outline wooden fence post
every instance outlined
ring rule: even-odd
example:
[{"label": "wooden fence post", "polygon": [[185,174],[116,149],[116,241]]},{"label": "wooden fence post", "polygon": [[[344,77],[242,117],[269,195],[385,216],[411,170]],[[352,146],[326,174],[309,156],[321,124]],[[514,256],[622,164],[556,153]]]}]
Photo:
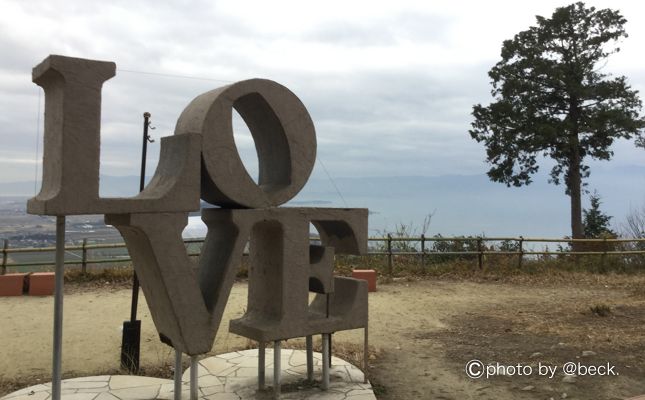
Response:
[{"label": "wooden fence post", "polygon": [[519,250],[518,264],[518,268],[522,268],[523,256],[523,243],[524,239],[521,235],[519,238],[519,247],[518,252]]},{"label": "wooden fence post", "polygon": [[480,236],[477,240],[478,261],[478,265],[480,270],[483,269],[483,260],[482,239]]},{"label": "wooden fence post", "polygon": [[604,272],[605,272],[605,263],[607,252],[607,239],[605,236],[603,239],[603,252],[601,256],[601,271]]},{"label": "wooden fence post", "polygon": [[84,275],[87,271],[87,247],[86,249],[87,242],[87,238],[84,238],[82,244],[82,272]]},{"label": "wooden fence post", "polygon": [[392,278],[393,274],[392,251],[392,238],[391,234],[388,233],[387,238],[387,243],[388,263],[388,275],[390,279]]},{"label": "wooden fence post", "polygon": [[422,267],[425,267],[425,236],[423,233],[421,236],[421,261]]},{"label": "wooden fence post", "polygon": [[0,276],[6,274],[6,268],[8,256],[7,252],[8,244],[8,239],[4,239],[3,249],[2,254],[2,265],[1,272]]}]

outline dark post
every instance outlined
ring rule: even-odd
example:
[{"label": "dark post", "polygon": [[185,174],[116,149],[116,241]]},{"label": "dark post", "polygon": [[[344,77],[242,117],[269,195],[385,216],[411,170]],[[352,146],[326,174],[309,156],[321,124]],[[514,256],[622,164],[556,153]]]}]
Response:
[{"label": "dark post", "polygon": [[388,268],[388,275],[390,279],[393,277],[393,273],[392,252],[392,238],[391,234],[388,233],[387,238]]},{"label": "dark post", "polygon": [[601,272],[605,272],[605,264],[607,252],[608,251],[607,244],[607,239],[605,236],[603,239],[603,252],[601,255]]},{"label": "dark post", "polygon": [[518,268],[520,268],[522,267],[523,257],[523,243],[524,239],[521,235],[519,238],[519,250],[518,248],[519,253],[518,264]]},{"label": "dark post", "polygon": [[329,365],[331,368],[332,362],[332,339],[333,333],[330,333],[329,336],[329,340],[328,338],[329,344],[329,357],[328,359]]},{"label": "dark post", "polygon": [[481,237],[477,239],[477,243],[478,259],[478,265],[480,270],[483,269],[483,256],[482,243],[482,239]]},{"label": "dark post", "polygon": [[86,249],[87,242],[87,238],[84,238],[82,244],[82,272],[84,275],[87,271],[87,247]]},{"label": "dark post", "polygon": [[[121,367],[128,370],[132,374],[138,373],[139,369],[140,341],[141,321],[137,319],[137,314],[139,287],[139,283],[136,271],[133,272],[133,282],[130,321],[124,321],[121,355]],[[150,124],[150,113],[146,112],[144,114],[142,151],[141,164],[140,181],[139,190],[143,191],[145,184],[145,176],[147,149],[148,142],[154,142],[149,136],[148,131]]]},{"label": "dark post", "polygon": [[423,234],[421,234],[421,261],[422,267],[425,267],[425,235]]},{"label": "dark post", "polygon": [[6,274],[6,268],[8,256],[7,252],[8,244],[8,239],[4,239],[3,249],[2,254],[2,266],[0,275],[2,275]]}]

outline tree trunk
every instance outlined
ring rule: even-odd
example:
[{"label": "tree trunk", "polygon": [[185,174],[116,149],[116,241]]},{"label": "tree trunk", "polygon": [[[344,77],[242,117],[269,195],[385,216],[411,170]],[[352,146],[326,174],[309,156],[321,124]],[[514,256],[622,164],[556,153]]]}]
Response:
[{"label": "tree trunk", "polygon": [[[584,231],[582,221],[581,189],[581,179],[579,165],[579,159],[578,161],[578,165],[572,165],[569,174],[570,174],[569,193],[571,204],[571,224],[572,238],[577,239],[584,238]],[[585,250],[585,243],[573,242],[571,244],[571,250],[576,252]]]},{"label": "tree trunk", "polygon": [[[578,145],[578,134],[571,136],[570,140],[571,146],[571,156],[569,162],[569,167],[567,183],[571,204],[571,226],[572,238],[577,239],[584,238],[584,232],[582,220],[581,187],[582,187],[580,167],[581,164],[580,153]],[[583,251],[585,246],[581,243],[572,243],[571,246],[572,251]]]},{"label": "tree trunk", "polygon": [[581,187],[580,161],[578,156],[577,163],[572,163],[569,173],[569,193],[571,204],[571,226],[572,238],[578,239],[580,238],[584,238],[584,231],[582,221]]},{"label": "tree trunk", "polygon": [[[572,96],[570,100],[568,117],[572,124],[572,129],[569,135],[569,144],[570,148],[569,169],[567,178],[567,186],[571,202],[571,224],[572,238],[577,239],[584,238],[584,233],[582,221],[582,214],[581,193],[582,181],[580,169],[581,165],[580,144],[578,135],[579,131],[580,110],[576,96]],[[576,251],[581,247],[573,244],[572,249]]]}]

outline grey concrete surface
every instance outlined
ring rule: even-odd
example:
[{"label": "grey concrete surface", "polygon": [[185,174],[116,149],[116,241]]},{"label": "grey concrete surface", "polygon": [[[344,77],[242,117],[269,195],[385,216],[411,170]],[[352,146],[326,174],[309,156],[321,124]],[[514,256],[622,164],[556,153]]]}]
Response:
[{"label": "grey concrete surface", "polygon": [[[202,198],[210,203],[226,207],[264,208],[283,204],[297,194],[306,182],[313,168],[316,157],[316,139],[314,125],[304,105],[289,89],[275,82],[262,79],[250,79],[212,90],[197,97],[187,106],[178,119],[174,134],[197,133],[203,135],[202,159],[204,167],[202,177]],[[259,183],[255,183],[246,170],[240,158],[233,138],[232,119],[233,108],[241,115],[251,132],[257,149],[259,169]]]},{"label": "grey concrete surface", "polygon": [[194,134],[181,137],[162,138],[160,160],[155,175],[145,191],[135,197],[106,199],[99,196],[101,88],[104,82],[115,75],[115,63],[51,55],[33,69],[33,81],[45,90],[44,146],[43,159],[43,177],[41,190],[36,196],[28,201],[27,212],[32,214],[47,215],[102,214],[113,213],[194,211],[199,209],[199,186],[201,135]]}]

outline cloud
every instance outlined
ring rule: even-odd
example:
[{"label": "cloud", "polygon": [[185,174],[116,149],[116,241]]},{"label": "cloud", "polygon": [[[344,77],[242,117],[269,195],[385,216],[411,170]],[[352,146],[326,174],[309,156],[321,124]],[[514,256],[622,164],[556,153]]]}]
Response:
[{"label": "cloud", "polygon": [[[533,23],[535,14],[549,14],[558,4],[555,0],[533,6],[517,2],[460,2],[432,3],[412,1],[381,2],[267,2],[171,1],[165,2],[27,1],[5,1],[0,19],[0,51],[4,56],[0,69],[0,142],[4,145],[0,155],[4,164],[35,159],[39,90],[31,81],[31,68],[51,53],[116,61],[118,75],[104,85],[102,119],[102,174],[138,175],[143,111],[151,112],[155,138],[172,134],[180,112],[196,95],[230,82],[258,76],[278,81],[298,95],[309,110],[317,128],[320,158],[333,176],[474,174],[486,172],[484,149],[469,137],[472,104],[490,102],[488,69],[498,60],[501,41]],[[635,89],[645,89],[645,75],[633,66],[640,63],[640,50],[645,37],[638,21],[644,13],[630,2],[611,6],[625,8],[633,33],[608,69],[627,75]],[[615,163],[644,165],[643,157],[628,145],[619,147]],[[34,178],[32,168],[5,168],[0,178],[0,182]],[[256,156],[251,140],[241,135],[236,142],[250,169]],[[157,163],[159,140],[149,147],[149,169]]]}]

